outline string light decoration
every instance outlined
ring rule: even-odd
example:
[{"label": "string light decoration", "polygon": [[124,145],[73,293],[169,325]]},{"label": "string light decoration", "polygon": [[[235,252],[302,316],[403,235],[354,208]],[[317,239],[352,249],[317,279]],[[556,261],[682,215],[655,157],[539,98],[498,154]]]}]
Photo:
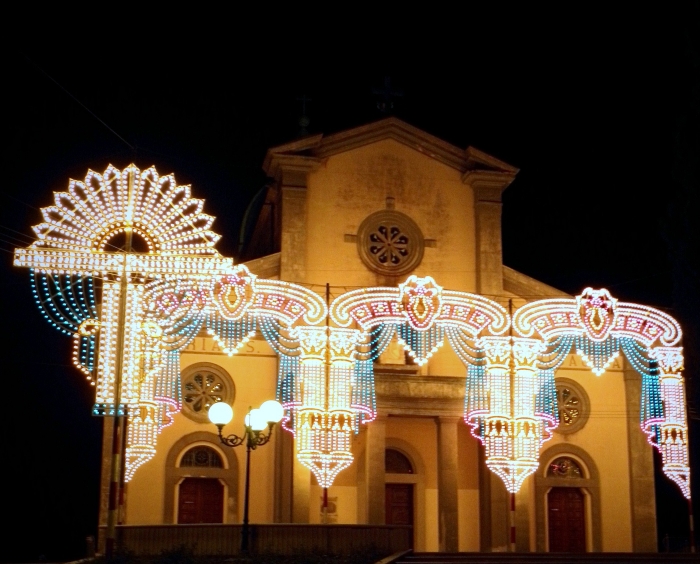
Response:
[{"label": "string light decoration", "polygon": [[545,437],[544,426],[541,415],[537,411],[537,398],[540,385],[537,365],[538,357],[545,347],[540,340],[515,337],[483,336],[475,345],[483,352],[487,377],[486,390],[482,378],[477,392],[480,396],[480,412],[469,411],[466,418],[478,431],[477,437],[484,444],[487,467],[501,478],[509,492],[516,493],[526,478],[537,470],[539,463],[539,451]]},{"label": "string light decoration", "polygon": [[330,487],[338,473],[351,465],[353,458],[351,450],[351,437],[355,428],[355,413],[351,406],[355,350],[361,336],[357,330],[322,327],[299,326],[292,331],[301,348],[300,371],[301,402],[295,414],[294,428],[298,461],[311,470],[322,488]]},{"label": "string light decoration", "polygon": [[[500,336],[508,330],[510,319],[506,309],[499,304],[477,295],[443,289],[430,277],[411,276],[397,288],[368,288],[343,294],[332,303],[330,309],[331,319],[340,326],[356,325],[368,334],[368,349],[375,353],[369,357],[376,360],[395,333],[418,364],[424,364],[446,339],[467,367],[467,392],[465,400],[465,418],[472,427],[472,434],[485,444],[489,468],[501,477],[511,491],[517,491],[523,480],[537,468],[539,449],[542,441],[551,436],[551,428],[556,425],[556,407],[538,395],[544,381],[546,389],[554,390],[552,373],[541,377],[535,365],[539,353],[544,347],[539,340]],[[372,375],[371,363],[366,372]]]},{"label": "string light decoration", "polygon": [[474,294],[442,289],[431,276],[423,277],[412,275],[397,288],[382,287],[366,288],[345,293],[331,303],[330,312],[331,320],[340,327],[349,327],[354,322],[366,332],[379,325],[395,325],[401,343],[418,365],[423,365],[434,354],[444,341],[444,327],[455,327],[473,337],[488,329],[494,335],[502,334],[509,328],[509,318],[505,309],[495,302]]},{"label": "string light decoration", "polygon": [[[30,269],[34,296],[43,315],[56,329],[74,338],[74,362],[95,387],[94,415],[128,415],[126,469],[127,479],[155,454],[157,436],[181,407],[180,352],[203,328],[232,356],[258,330],[279,355],[278,394],[286,410],[283,425],[296,434],[298,460],[311,469],[322,487],[329,488],[338,472],[352,464],[350,434],[376,416],[373,362],[395,336],[419,365],[425,363],[446,340],[468,368],[465,419],[486,449],[488,465],[514,493],[537,466],[540,448],[558,422],[553,373],[573,347],[599,376],[621,351],[642,375],[642,429],[662,454],[664,471],[690,498],[686,412],[680,327],[671,316],[649,307],[616,301],[607,291],[588,288],[575,299],[541,300],[517,309],[511,324],[518,335],[505,336],[512,321],[504,307],[479,295],[442,289],[431,277],[411,276],[397,288],[373,287],[344,293],[329,306],[316,292],[284,281],[260,279],[213,248],[220,237],[210,229],[214,218],[203,212],[203,200],[192,198],[189,186],[178,186],[173,175],[160,176],[153,167],[142,171],[132,164],[121,171],[110,165],[102,174],[90,170],[83,181],[70,180],[67,191],[54,194],[54,205],[42,209],[43,222],[33,227],[38,239],[29,247],[15,250],[14,265]],[[144,252],[132,252],[132,241],[138,241]]]},{"label": "string light decoration", "polygon": [[602,375],[606,367],[622,352],[642,378],[641,428],[646,434],[650,443],[661,451],[664,473],[679,487],[686,498],[690,500],[690,469],[688,463],[687,419],[683,377],[683,361],[682,348],[677,345],[683,336],[679,324],[668,314],[650,307],[631,303],[620,303],[605,289],[587,288],[573,300],[560,298],[533,302],[520,307],[513,316],[513,327],[523,337],[539,336],[550,345],[557,339],[566,338],[597,376]]},{"label": "string light decoration", "polygon": [[664,473],[679,486],[683,494],[687,499],[691,499],[688,442],[687,435],[688,431],[684,383],[681,373],[683,369],[683,362],[682,347],[657,347],[651,351],[661,370],[660,378],[661,400],[664,411],[663,421],[658,425],[659,429],[658,445],[662,455]]},{"label": "string light decoration", "polygon": [[[31,269],[35,300],[45,317],[61,332],[74,336],[74,361],[96,388],[94,415],[128,415],[126,458],[126,479],[155,454],[156,436],[181,408],[179,354],[204,326],[232,355],[249,337],[261,319],[273,319],[287,327],[299,322],[315,324],[327,317],[326,303],[317,295],[304,287],[275,280],[258,280],[244,266],[234,266],[232,258],[221,257],[214,247],[220,236],[209,229],[215,219],[203,212],[204,201],[191,197],[190,186],[178,186],[173,175],[160,176],[154,167],[142,171],[132,164],[121,171],[110,165],[102,174],[90,170],[83,181],[70,180],[67,191],[54,194],[54,205],[41,209],[44,221],[33,228],[38,238],[30,247],[15,250],[14,265]],[[101,281],[101,306],[99,314],[95,305],[94,280]],[[137,242],[143,252],[133,252],[132,242]],[[96,342],[99,355],[95,360]]]},{"label": "string light decoration", "polygon": [[93,377],[95,365],[95,353],[96,335],[99,325],[92,277],[85,277],[66,275],[54,275],[43,273],[37,273],[34,269],[30,269],[30,277],[34,299],[42,314],[47,321],[63,334],[73,336],[73,363],[87,378],[94,385]]}]

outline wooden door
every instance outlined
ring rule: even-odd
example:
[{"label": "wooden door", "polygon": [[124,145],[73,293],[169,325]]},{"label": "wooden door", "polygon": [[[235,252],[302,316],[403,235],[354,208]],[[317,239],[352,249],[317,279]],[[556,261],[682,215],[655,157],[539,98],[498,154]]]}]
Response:
[{"label": "wooden door", "polygon": [[387,525],[408,525],[413,526],[413,484],[386,484],[385,491],[385,520]]},{"label": "wooden door", "polygon": [[217,479],[207,478],[187,478],[179,485],[179,496],[178,523],[184,524],[201,523],[223,523],[223,486]]},{"label": "wooden door", "polygon": [[585,504],[584,495],[579,488],[556,487],[551,489],[548,496],[549,546],[549,552],[586,552],[585,535]]}]

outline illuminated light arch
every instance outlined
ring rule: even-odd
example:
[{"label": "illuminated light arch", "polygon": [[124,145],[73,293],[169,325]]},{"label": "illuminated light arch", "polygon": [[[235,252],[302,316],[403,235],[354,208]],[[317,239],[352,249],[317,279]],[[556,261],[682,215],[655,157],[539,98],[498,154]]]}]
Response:
[{"label": "illuminated light arch", "polygon": [[[650,307],[632,303],[620,302],[611,298],[607,290],[594,290],[588,287],[581,295],[573,299],[558,298],[536,301],[520,307],[513,316],[513,327],[523,337],[531,337],[536,334],[548,341],[557,336],[571,333],[585,334],[593,341],[601,342],[610,335],[631,337],[648,347],[658,340],[664,346],[673,346],[680,341],[682,334],[681,328],[674,318],[663,312]],[[588,319],[592,316],[586,312],[597,310],[598,315],[611,318],[610,324],[605,322],[606,332],[596,331]]]},{"label": "illuminated light arch", "polygon": [[496,336],[508,330],[509,322],[507,311],[497,303],[476,294],[441,289],[430,276],[422,278],[413,275],[397,288],[387,287],[374,287],[355,290],[343,294],[333,301],[330,308],[331,319],[340,327],[347,327],[354,323],[366,330],[383,323],[410,323],[417,329],[426,328],[417,323],[402,300],[405,296],[417,293],[427,287],[439,289],[441,306],[438,313],[434,318],[434,323],[447,323],[461,327],[474,336],[487,329]]},{"label": "illuminated light arch", "polygon": [[633,303],[619,302],[605,289],[586,288],[579,296],[569,299],[560,298],[536,301],[522,306],[513,315],[513,328],[523,337],[539,337],[551,348],[556,341],[569,344],[562,347],[560,356],[568,354],[572,346],[596,375],[600,376],[612,360],[622,351],[631,364],[642,376],[641,428],[647,435],[650,444],[659,449],[662,455],[664,473],[677,484],[686,498],[690,499],[690,473],[688,451],[686,402],[682,375],[683,365],[682,347],[678,346],[682,336],[681,328],[673,317],[657,309]]},{"label": "illuminated light arch", "polygon": [[333,322],[341,327],[358,326],[365,332],[377,327],[393,325],[397,327],[399,340],[420,365],[424,364],[443,342],[445,329],[452,328],[465,333],[472,338],[486,331],[494,335],[502,334],[509,329],[509,317],[504,307],[482,296],[463,292],[442,289],[431,276],[419,277],[413,274],[397,288],[385,287],[366,288],[348,292],[340,296],[331,304],[330,315]]},{"label": "illuminated light arch", "polygon": [[[126,479],[154,455],[157,434],[172,421],[172,415],[180,409],[179,354],[205,323],[232,355],[250,335],[250,329],[259,322],[269,328],[271,318],[286,328],[301,322],[313,324],[327,317],[327,305],[318,295],[300,286],[272,280],[258,280],[242,266],[234,266],[232,258],[223,257],[213,248],[220,236],[210,230],[214,218],[202,212],[204,201],[191,197],[190,186],[178,186],[173,175],[159,176],[154,167],[142,171],[132,164],[121,171],[110,165],[102,175],[90,170],[83,181],[71,180],[67,191],[54,194],[54,205],[41,209],[44,222],[33,227],[38,239],[30,247],[15,250],[14,265],[31,268],[35,299],[47,319],[59,330],[74,337],[74,362],[96,388],[94,415],[129,415],[126,454]],[[149,252],[137,253],[110,249],[110,241],[134,233],[143,240]],[[98,315],[92,280],[100,278],[103,302]],[[121,386],[117,389],[117,358],[123,358]],[[266,338],[277,338],[275,332],[266,331]],[[125,297],[120,314],[120,294]]]}]

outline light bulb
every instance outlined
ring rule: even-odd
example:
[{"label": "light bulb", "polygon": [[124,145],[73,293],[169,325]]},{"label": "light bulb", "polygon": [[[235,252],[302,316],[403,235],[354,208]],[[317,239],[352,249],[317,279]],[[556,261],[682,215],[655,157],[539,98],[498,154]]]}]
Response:
[{"label": "light bulb", "polygon": [[225,425],[231,421],[233,417],[233,410],[231,406],[224,402],[217,402],[210,407],[208,411],[208,415],[211,422],[217,425]]}]

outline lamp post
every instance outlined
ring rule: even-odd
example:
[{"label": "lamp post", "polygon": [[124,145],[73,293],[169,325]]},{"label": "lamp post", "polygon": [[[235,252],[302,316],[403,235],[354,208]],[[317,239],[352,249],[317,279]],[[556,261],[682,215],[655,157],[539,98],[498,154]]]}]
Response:
[{"label": "lamp post", "polygon": [[[241,543],[241,553],[248,554],[249,530],[249,488],[250,466],[250,453],[258,447],[264,445],[270,441],[274,425],[282,419],[284,412],[282,405],[274,400],[268,400],[258,408],[250,408],[245,418],[245,430],[242,436],[232,434],[223,436],[223,427],[233,419],[233,408],[225,402],[217,402],[210,407],[208,414],[211,421],[217,426],[219,438],[222,444],[233,448],[246,444],[246,462],[243,523]],[[262,433],[268,427],[267,434]]]}]

